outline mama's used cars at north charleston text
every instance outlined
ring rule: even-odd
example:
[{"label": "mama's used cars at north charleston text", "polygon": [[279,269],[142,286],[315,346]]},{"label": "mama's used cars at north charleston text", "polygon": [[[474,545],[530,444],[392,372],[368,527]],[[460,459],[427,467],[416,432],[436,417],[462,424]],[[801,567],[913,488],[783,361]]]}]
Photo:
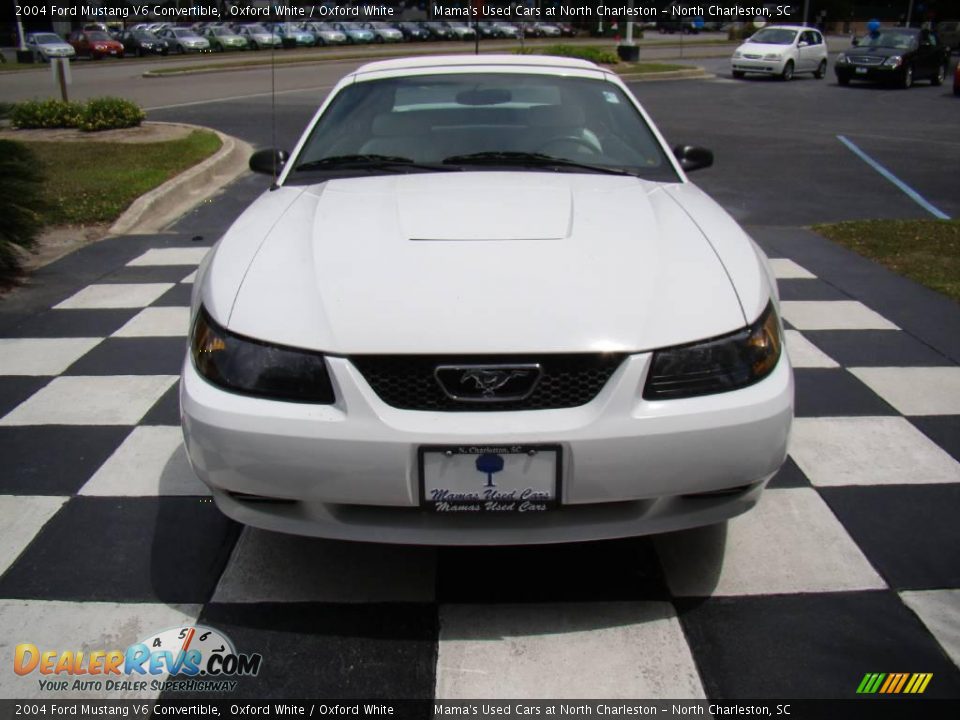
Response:
[{"label": "mama's used cars at north charleston text", "polygon": [[792,372],[783,348],[775,281],[763,253],[722,209],[687,179],[684,172],[711,164],[711,152],[695,146],[669,147],[617,75],[583,61],[546,56],[419,57],[371,63],[346,76],[331,92],[291,154],[263,149],[250,159],[255,171],[281,171],[274,184],[239,217],[201,264],[194,288],[191,339],[181,383],[182,420],[189,458],[224,513],[244,523],[285,532],[354,540],[438,544],[542,543],[621,537],[716,523],[749,509],[785,458],[793,401]]}]

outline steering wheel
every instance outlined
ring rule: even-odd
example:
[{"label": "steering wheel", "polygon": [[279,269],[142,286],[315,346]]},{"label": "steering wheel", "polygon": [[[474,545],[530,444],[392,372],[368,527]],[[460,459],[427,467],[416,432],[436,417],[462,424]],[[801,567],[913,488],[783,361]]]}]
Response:
[{"label": "steering wheel", "polygon": [[555,137],[548,140],[536,147],[535,152],[546,154],[552,154],[546,151],[549,147],[562,143],[566,143],[576,145],[581,153],[584,149],[588,155],[596,155],[601,154],[594,144],[582,137],[570,135],[570,136]]}]

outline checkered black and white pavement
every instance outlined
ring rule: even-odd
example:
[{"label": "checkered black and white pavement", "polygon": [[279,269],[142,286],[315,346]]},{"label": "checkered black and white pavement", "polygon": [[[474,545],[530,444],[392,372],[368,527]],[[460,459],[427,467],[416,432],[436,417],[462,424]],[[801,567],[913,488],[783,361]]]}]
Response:
[{"label": "checkered black and white pavement", "polygon": [[[865,261],[832,253],[821,240],[820,257],[801,249],[792,258],[767,242],[781,286],[788,349],[797,372],[797,413],[789,459],[754,511],[721,526],[651,538],[540,548],[444,549],[330,542],[245,529],[222,517],[187,465],[178,424],[177,377],[184,354],[191,283],[206,246],[177,235],[104,241],[50,267],[0,317],[0,695],[13,698],[48,697],[33,676],[19,677],[10,671],[13,647],[27,641],[48,649],[120,649],[164,628],[198,622],[226,632],[240,650],[264,655],[261,675],[240,682],[236,697],[537,698],[850,698],[866,672],[932,672],[928,697],[960,697],[960,369],[949,345],[960,311],[909,284],[890,304],[848,288],[896,282]],[[841,260],[849,269],[847,287],[828,277]]]}]

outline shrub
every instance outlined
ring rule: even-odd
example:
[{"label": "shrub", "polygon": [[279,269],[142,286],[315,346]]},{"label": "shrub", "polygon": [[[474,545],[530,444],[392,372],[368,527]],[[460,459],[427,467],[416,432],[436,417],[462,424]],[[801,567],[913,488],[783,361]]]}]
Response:
[{"label": "shrub", "polygon": [[25,249],[33,246],[37,234],[42,226],[41,212],[46,208],[41,196],[43,175],[39,161],[24,144],[8,140],[0,140],[0,217],[4,218],[0,226],[0,273],[14,271],[20,266],[17,248]]},{"label": "shrub", "polygon": [[537,48],[525,48],[518,52],[524,54],[537,54],[577,58],[587,60],[599,64],[617,64],[619,59],[615,52],[598,46],[574,46],[558,44]]},{"label": "shrub", "polygon": [[83,111],[83,104],[53,99],[41,101],[31,100],[15,103],[11,109],[10,116],[13,125],[18,128],[28,129],[33,128],[71,128],[78,127],[80,117]]},{"label": "shrub", "polygon": [[10,113],[11,121],[15,127],[26,129],[33,128],[78,128],[84,131],[98,131],[139,126],[145,117],[143,110],[133,102],[119,98],[104,97],[91,100],[85,103],[65,102],[60,100],[26,101],[14,104]]},{"label": "shrub", "polygon": [[124,99],[112,97],[104,97],[90,100],[84,106],[78,125],[81,130],[88,131],[98,131],[139,126],[146,116],[145,112],[136,104]]}]

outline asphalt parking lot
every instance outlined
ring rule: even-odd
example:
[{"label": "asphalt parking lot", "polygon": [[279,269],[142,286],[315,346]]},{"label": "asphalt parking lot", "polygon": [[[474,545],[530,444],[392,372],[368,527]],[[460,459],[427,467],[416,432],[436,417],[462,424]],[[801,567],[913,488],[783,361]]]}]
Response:
[{"label": "asphalt parking lot", "polygon": [[[698,143],[716,151],[716,166],[691,176],[753,234],[775,262],[797,382],[797,418],[790,458],[756,510],[723,526],[659,537],[546,548],[458,549],[404,548],[322,542],[243,529],[220,516],[185,464],[179,441],[176,389],[192,274],[204,251],[268,180],[248,175],[159,235],[113,239],[85,249],[37,273],[37,287],[0,303],[0,447],[6,460],[0,499],[4,553],[0,557],[0,646],[7,657],[18,641],[58,648],[124,646],[172,626],[198,621],[226,632],[240,650],[264,654],[264,670],[225,695],[233,697],[536,698],[852,698],[866,672],[934,673],[926,697],[960,698],[960,421],[960,310],[957,305],[811,234],[806,225],[846,219],[932,217],[902,186],[950,217],[960,216],[960,99],[922,82],[909,91],[837,86],[833,79],[731,81],[721,60],[703,61],[714,80],[635,83],[632,89],[671,143]],[[324,95],[329,73],[273,98],[259,69],[241,97],[154,108],[149,119],[204,124],[262,146],[291,147]],[[0,696],[49,697],[34,678],[0,674]],[[220,75],[187,78],[195,95]]]}]

